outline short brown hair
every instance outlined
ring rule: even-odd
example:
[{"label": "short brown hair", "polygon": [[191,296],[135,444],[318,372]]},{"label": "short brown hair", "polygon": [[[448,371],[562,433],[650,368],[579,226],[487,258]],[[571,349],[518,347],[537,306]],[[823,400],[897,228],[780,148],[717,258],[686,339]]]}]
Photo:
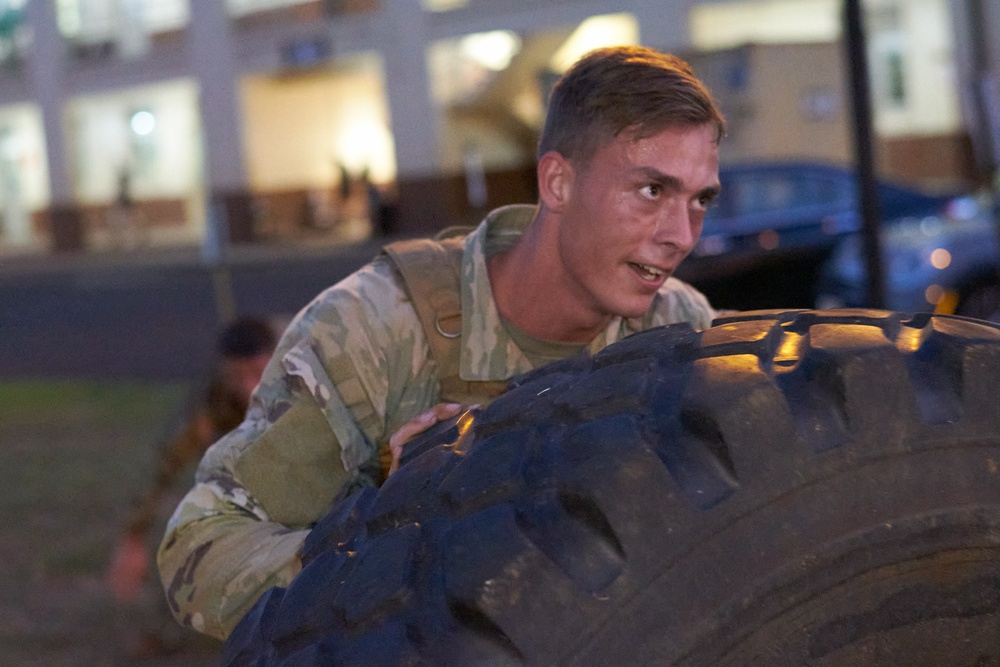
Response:
[{"label": "short brown hair", "polygon": [[557,81],[550,96],[548,113],[538,147],[538,158],[553,149],[567,158],[585,162],[603,145],[625,131],[634,132],[637,138],[652,136],[669,127],[714,124],[717,130],[717,141],[725,135],[725,121],[709,91],[694,75],[689,65],[678,57],[639,46],[621,46],[594,50],[582,57]]},{"label": "short brown hair", "polygon": [[228,324],[220,334],[217,343],[217,348],[222,357],[230,359],[245,359],[264,354],[271,354],[275,349],[277,342],[277,335],[270,322],[262,317],[249,315],[239,317]]}]

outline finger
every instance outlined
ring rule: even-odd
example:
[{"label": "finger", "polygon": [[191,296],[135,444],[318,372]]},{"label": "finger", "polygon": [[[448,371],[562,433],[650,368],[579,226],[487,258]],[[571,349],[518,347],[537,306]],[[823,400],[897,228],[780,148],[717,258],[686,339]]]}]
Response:
[{"label": "finger", "polygon": [[425,431],[438,422],[454,417],[462,411],[463,407],[456,403],[440,403],[420,414],[403,425],[390,437],[389,444],[392,458],[388,472],[389,476],[397,469],[404,445],[417,435]]},{"label": "finger", "polygon": [[408,441],[440,421],[450,418],[458,414],[462,408],[461,404],[451,403],[442,403],[436,405],[412,419],[399,428],[390,438],[389,444],[391,448],[400,448]]},{"label": "finger", "polygon": [[432,409],[437,417],[436,421],[441,421],[448,419],[457,415],[465,409],[461,404],[455,403],[444,403],[436,405]]},{"label": "finger", "polygon": [[424,431],[438,421],[435,410],[433,408],[418,415],[401,426],[390,438],[389,444],[391,449],[395,450],[402,447],[402,445],[416,435]]}]

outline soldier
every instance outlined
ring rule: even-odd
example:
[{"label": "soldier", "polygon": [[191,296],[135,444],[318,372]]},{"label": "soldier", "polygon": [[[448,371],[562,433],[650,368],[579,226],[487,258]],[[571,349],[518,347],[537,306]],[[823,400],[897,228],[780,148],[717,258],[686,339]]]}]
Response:
[{"label": "soldier", "polygon": [[[243,317],[235,320],[223,330],[217,343],[217,358],[203,385],[192,394],[193,399],[185,409],[182,423],[163,444],[156,463],[156,471],[152,485],[136,503],[113,555],[107,575],[108,588],[118,602],[135,606],[145,592],[152,553],[147,539],[162,530],[160,510],[165,499],[176,501],[178,496],[170,494],[187,476],[213,442],[240,424],[246,412],[250,396],[275,348],[277,334],[269,321],[254,317]],[[178,634],[162,630],[174,623],[160,623],[155,616],[169,620],[160,584],[155,582],[155,609],[146,611],[154,618],[133,649],[134,657],[170,649],[171,639],[165,635]]]},{"label": "soldier", "polygon": [[670,276],[698,239],[705,209],[719,191],[718,147],[725,123],[709,93],[681,59],[641,47],[618,47],[591,52],[569,70],[554,87],[538,151],[537,178],[540,199],[535,206],[510,206],[494,211],[466,238],[393,243],[381,257],[322,293],[291,321],[253,399],[245,422],[209,450],[199,468],[197,482],[173,515],[157,558],[169,603],[179,622],[223,639],[264,590],[286,585],[301,567],[298,553],[312,524],[327,513],[334,499],[362,486],[379,484],[386,473],[383,460],[397,459],[405,441],[468,404],[490,400],[510,377],[570,354],[592,353],[636,331],[662,324],[688,322],[698,329],[709,326],[715,312],[700,292]]}]

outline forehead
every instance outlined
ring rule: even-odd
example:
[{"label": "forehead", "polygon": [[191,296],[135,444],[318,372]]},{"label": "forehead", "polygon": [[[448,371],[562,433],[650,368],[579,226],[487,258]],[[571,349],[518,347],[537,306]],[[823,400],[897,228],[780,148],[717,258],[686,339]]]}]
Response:
[{"label": "forehead", "polygon": [[663,170],[670,173],[678,169],[699,169],[718,170],[718,145],[715,128],[711,125],[694,126],[671,126],[654,133],[640,134],[633,131],[621,133],[600,147],[591,162],[591,166],[607,165],[625,169],[648,169]]}]

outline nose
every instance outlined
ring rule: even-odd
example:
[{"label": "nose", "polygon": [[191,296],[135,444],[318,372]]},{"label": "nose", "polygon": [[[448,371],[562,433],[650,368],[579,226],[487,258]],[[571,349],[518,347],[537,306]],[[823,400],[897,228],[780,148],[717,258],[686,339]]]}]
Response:
[{"label": "nose", "polygon": [[660,214],[654,239],[656,243],[674,247],[685,255],[692,250],[700,232],[700,221],[695,219],[696,215],[681,198],[676,198],[669,206],[664,207]]}]

